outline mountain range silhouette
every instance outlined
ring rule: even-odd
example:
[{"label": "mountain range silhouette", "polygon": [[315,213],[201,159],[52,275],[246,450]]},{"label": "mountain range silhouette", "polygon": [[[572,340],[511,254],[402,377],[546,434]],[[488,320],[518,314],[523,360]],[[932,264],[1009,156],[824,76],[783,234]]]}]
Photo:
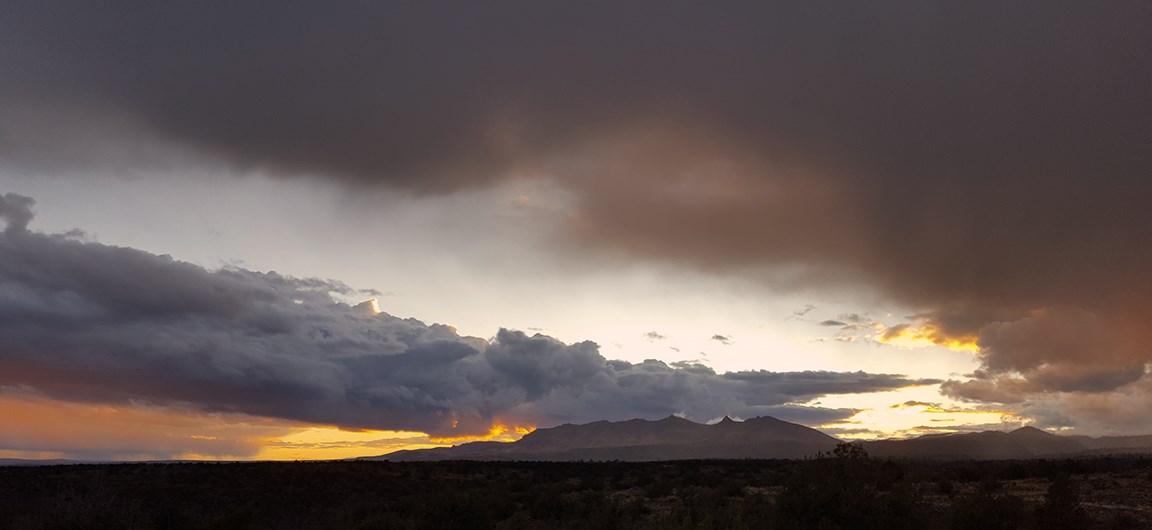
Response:
[{"label": "mountain range silhouette", "polygon": [[[618,422],[600,421],[584,424],[569,424],[539,429],[514,442],[473,442],[451,447],[399,451],[363,459],[398,461],[466,460],[567,461],[593,460],[644,461],[697,459],[790,459],[814,457],[832,450],[841,441],[815,429],[769,417],[758,417],[739,422],[727,417],[714,424],[702,424],[674,416],[655,421],[636,419]],[[1152,453],[1152,436],[1089,437],[1085,436],[1061,436],[1032,427],[1023,427],[1010,432],[992,431],[924,435],[918,438],[859,442],[871,456],[890,458],[943,459],[1012,459],[1109,454]]]}]

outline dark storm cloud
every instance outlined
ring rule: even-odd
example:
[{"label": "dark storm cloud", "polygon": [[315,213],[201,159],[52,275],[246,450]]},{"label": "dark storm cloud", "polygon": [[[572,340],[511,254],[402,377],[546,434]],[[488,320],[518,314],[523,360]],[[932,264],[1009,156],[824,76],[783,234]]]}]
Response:
[{"label": "dark storm cloud", "polygon": [[[796,372],[787,374],[762,371],[746,371],[723,374],[726,378],[772,389],[782,395],[805,395],[805,388],[816,388],[836,388],[838,393],[845,394],[871,392],[873,388],[892,387],[904,377],[887,374],[869,374],[862,372],[856,372],[856,378],[845,378],[843,373],[816,371]],[[918,384],[936,384],[942,381],[925,379],[918,380]]]},{"label": "dark storm cloud", "polygon": [[[1020,330],[1001,336],[988,329],[987,373],[1022,368],[1027,385],[1102,389],[1127,378],[1098,376],[1110,370],[1127,375],[1150,359],[1151,317],[1152,198],[1152,67],[1152,3],[1136,0],[1106,2],[1032,1],[735,2],[717,6],[694,2],[327,2],[209,2],[149,4],[124,0],[109,2],[9,2],[0,18],[0,114],[0,158],[11,167],[61,171],[100,165],[127,170],[170,152],[283,174],[320,176],[351,185],[383,185],[429,193],[473,187],[508,178],[551,177],[575,196],[568,242],[725,272],[770,271],[766,277],[784,286],[864,284],[919,312],[940,335],[985,336],[986,325],[1025,323],[1036,312],[1067,308],[1096,316],[1102,347],[1077,339],[1078,348],[1039,353],[1048,339]],[[1037,354],[1059,366],[1041,375]],[[1103,360],[1087,362],[1103,347]]]},{"label": "dark storm cloud", "polygon": [[1070,307],[1058,307],[1037,311],[1017,319],[986,324],[979,332],[980,359],[982,367],[967,381],[948,381],[941,388],[945,394],[964,399],[1005,403],[1019,403],[1051,393],[1095,393],[1115,391],[1141,380],[1147,374],[1148,348],[1138,334],[1120,332],[1117,326],[1098,315]]},{"label": "dark storm cloud", "polygon": [[639,364],[606,360],[593,342],[566,344],[546,336],[501,329],[492,342],[458,335],[452,328],[374,313],[371,303],[350,306],[334,300],[333,293],[350,293],[342,284],[233,269],[210,271],[163,256],[27,230],[23,223],[31,218],[31,199],[11,194],[0,196],[0,213],[11,227],[0,235],[0,385],[22,385],[59,399],[96,402],[147,402],[188,407],[210,412],[233,412],[356,428],[412,430],[440,435],[485,433],[495,418],[541,424],[682,414],[701,421],[727,414],[749,417],[778,411],[815,421],[847,412],[794,405],[826,394],[880,391],[932,382],[878,374],[814,372],[787,373],[745,372],[719,374],[698,363],[670,365],[652,359]]},{"label": "dark storm cloud", "polygon": [[988,324],[980,331],[979,342],[983,361],[989,371],[999,372],[1014,371],[1022,372],[1054,364],[1071,363],[1107,366],[1137,360],[1146,352],[1146,345],[1126,343],[1124,339],[1113,334],[1111,325],[1099,316],[1074,308],[1058,308],[1039,312],[1018,320]]},{"label": "dark storm cloud", "polygon": [[16,233],[25,231],[28,224],[33,216],[32,209],[35,201],[31,198],[12,193],[8,193],[0,196],[0,220],[4,220],[4,233]]}]

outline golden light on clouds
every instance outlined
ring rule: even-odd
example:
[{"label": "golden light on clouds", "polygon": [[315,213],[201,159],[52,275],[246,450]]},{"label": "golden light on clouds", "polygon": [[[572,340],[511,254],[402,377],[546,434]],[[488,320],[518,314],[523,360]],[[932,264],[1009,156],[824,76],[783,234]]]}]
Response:
[{"label": "golden light on clouds", "polygon": [[355,306],[363,316],[375,316],[381,313],[377,299],[373,297],[362,301]]},{"label": "golden light on clouds", "polygon": [[[537,426],[529,425],[507,424],[497,419],[492,425],[487,433],[479,436],[473,435],[469,436],[449,437],[428,437],[433,443],[442,444],[454,444],[465,443],[475,441],[498,441],[509,442],[517,440],[526,435],[536,430]],[[453,427],[455,428],[457,424],[454,420]]]},{"label": "golden light on clouds", "polygon": [[877,342],[907,349],[911,349],[934,346],[943,347],[955,351],[973,353],[979,353],[978,336],[951,336],[945,333],[937,326],[931,323],[923,322],[924,323],[899,325],[887,327],[882,324],[876,324],[877,333],[873,339]]}]

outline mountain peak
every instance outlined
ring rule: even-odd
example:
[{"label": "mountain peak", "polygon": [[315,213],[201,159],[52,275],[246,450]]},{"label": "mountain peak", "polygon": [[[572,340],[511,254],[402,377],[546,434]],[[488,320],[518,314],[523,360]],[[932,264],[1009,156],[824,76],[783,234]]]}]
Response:
[{"label": "mountain peak", "polygon": [[1055,437],[1056,435],[1040,429],[1030,426],[1025,426],[1009,432],[1010,435],[1019,436],[1042,436]]},{"label": "mountain peak", "polygon": [[733,419],[726,415],[716,424],[731,424],[736,423]]}]

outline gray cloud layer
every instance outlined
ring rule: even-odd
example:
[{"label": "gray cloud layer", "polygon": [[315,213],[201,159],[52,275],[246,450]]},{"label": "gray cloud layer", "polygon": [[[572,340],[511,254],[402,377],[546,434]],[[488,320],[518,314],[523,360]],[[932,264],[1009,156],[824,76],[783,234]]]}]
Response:
[{"label": "gray cloud layer", "polygon": [[606,360],[593,342],[566,344],[546,336],[500,329],[493,341],[460,336],[450,327],[374,313],[369,304],[350,306],[334,300],[333,293],[352,294],[342,284],[233,269],[210,271],[163,256],[27,230],[32,201],[17,194],[0,195],[0,215],[10,226],[0,236],[0,385],[25,385],[53,397],[77,401],[177,404],[212,412],[236,412],[354,428],[405,429],[440,435],[485,433],[494,418],[540,424],[681,414],[703,421],[727,414],[746,417],[772,413],[813,424],[851,415],[854,411],[792,405],[830,394],[879,391],[940,382],[880,374],[815,372],[778,373],[758,371],[719,374],[700,364]]},{"label": "gray cloud layer", "polygon": [[[1152,280],[1152,209],[1145,204],[1152,195],[1152,67],[1152,5],[1144,1],[901,1],[733,2],[718,7],[695,2],[327,2],[214,2],[147,4],[122,0],[110,2],[11,2],[0,19],[0,114],[0,156],[7,165],[44,171],[103,165],[121,169],[168,161],[173,152],[291,175],[318,175],[349,185],[388,185],[426,193],[462,189],[526,175],[548,175],[578,197],[569,236],[584,245],[723,271],[798,266],[800,283],[860,282],[926,314],[946,332],[981,336],[988,349],[976,387],[1019,374],[1036,392],[1118,389],[1151,357]],[[1092,316],[1077,320],[1106,343],[1047,349],[1034,319],[1063,311]]]}]

